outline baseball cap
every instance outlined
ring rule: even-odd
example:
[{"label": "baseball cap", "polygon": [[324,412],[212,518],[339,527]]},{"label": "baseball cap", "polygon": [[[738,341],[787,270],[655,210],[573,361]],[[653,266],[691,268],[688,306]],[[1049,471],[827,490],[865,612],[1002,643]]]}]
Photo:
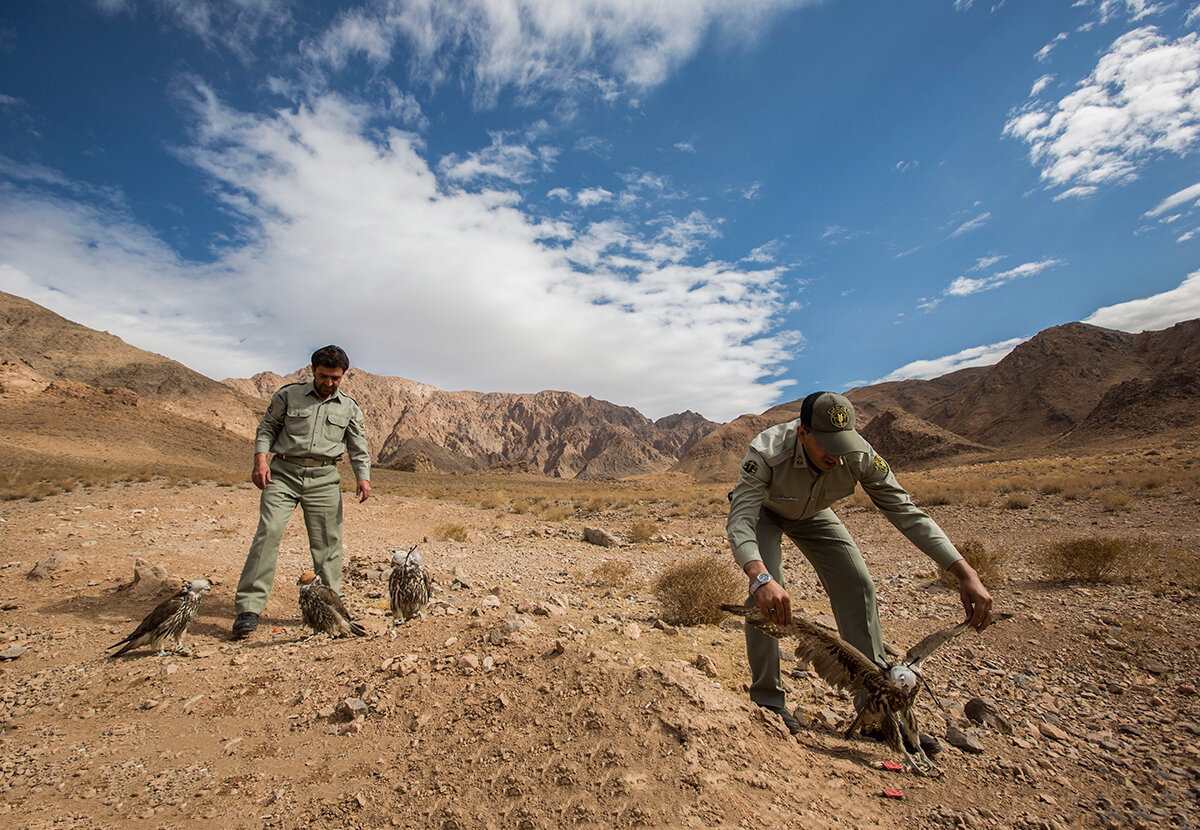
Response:
[{"label": "baseball cap", "polygon": [[812,431],[819,446],[826,453],[838,456],[856,452],[865,453],[870,451],[870,446],[855,430],[855,415],[852,403],[842,395],[825,391],[812,393],[803,400],[801,411],[801,424]]}]

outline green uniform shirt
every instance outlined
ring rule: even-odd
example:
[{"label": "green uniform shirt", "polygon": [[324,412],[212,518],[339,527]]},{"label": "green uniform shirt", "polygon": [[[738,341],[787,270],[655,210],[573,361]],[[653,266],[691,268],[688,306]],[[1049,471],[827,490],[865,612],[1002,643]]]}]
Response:
[{"label": "green uniform shirt", "polygon": [[322,460],[337,460],[349,448],[349,459],[357,480],[369,480],[370,457],[364,429],[362,411],[354,399],[339,390],[323,401],[312,382],[288,384],[274,394],[256,433],[255,452],[274,452],[278,454]]},{"label": "green uniform shirt", "polygon": [[727,526],[728,537],[736,560],[743,568],[747,562],[761,559],[756,538],[756,527],[762,506],[783,518],[793,520],[807,519],[853,493],[857,484],[861,484],[872,501],[911,542],[944,569],[962,558],[936,522],[914,505],[884,460],[872,450],[867,453],[852,453],[842,456],[837,467],[827,472],[820,472],[810,464],[797,437],[798,420],[768,428],[753,440],[743,462],[738,483],[733,490]]}]

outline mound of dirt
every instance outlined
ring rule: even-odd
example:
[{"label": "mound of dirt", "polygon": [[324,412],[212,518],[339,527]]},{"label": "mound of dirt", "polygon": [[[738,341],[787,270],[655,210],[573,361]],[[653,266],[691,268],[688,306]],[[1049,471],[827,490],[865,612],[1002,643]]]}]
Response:
[{"label": "mound of dirt", "polygon": [[991,448],[970,441],[899,409],[892,408],[876,415],[861,432],[865,439],[896,468],[912,468],[964,454],[989,452]]}]

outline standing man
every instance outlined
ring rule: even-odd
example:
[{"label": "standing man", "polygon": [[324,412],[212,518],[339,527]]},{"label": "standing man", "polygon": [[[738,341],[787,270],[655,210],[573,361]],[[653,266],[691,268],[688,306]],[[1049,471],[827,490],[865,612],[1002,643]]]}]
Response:
[{"label": "standing man", "polygon": [[[255,631],[272,587],[281,535],[297,503],[302,509],[315,571],[327,585],[340,594],[342,567],[342,502],[337,461],[348,446],[350,462],[357,481],[356,494],[360,503],[370,498],[370,458],[364,430],[362,412],[355,400],[337,389],[350,365],[346,351],[332,344],[311,354],[313,382],[289,384],[276,391],[257,429],[252,481],[260,490],[260,521],[238,584],[233,637],[240,640]],[[268,465],[267,451],[276,453]]]},{"label": "standing man", "polygon": [[[881,456],[855,431],[854,407],[847,398],[831,392],[816,392],[803,399],[800,419],[763,430],[751,443],[741,468],[739,480],[731,494],[727,530],[734,557],[750,580],[747,604],[756,603],[767,618],[785,625],[792,621],[791,599],[783,584],[781,538],[785,533],[812,564],[828,596],[841,637],[882,667],[886,664],[874,586],[858,547],[829,506],[852,494],[858,483],[893,525],[927,556],[956,576],[966,617],[978,631],[991,622],[992,598],[972,566],[964,560],[937,524],[913,504]],[[778,641],[750,626],[745,627],[747,655],[752,675],[750,694],[753,703],[779,714],[793,735],[801,728],[787,708],[780,673]],[[920,739],[928,754],[940,751],[937,741],[924,734]]]}]

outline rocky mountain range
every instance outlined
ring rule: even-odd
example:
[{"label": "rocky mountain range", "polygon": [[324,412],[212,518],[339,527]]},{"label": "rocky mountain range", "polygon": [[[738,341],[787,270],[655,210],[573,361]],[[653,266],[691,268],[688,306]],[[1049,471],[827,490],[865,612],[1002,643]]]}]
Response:
[{"label": "rocky mountain range", "polygon": [[[1196,427],[1200,424],[1200,319],[1164,330],[1131,334],[1074,322],[1048,329],[1025,342],[994,366],[968,369],[935,378],[858,387],[846,393],[856,405],[860,430],[874,446],[902,470],[964,456],[1041,451]],[[42,460],[58,453],[89,463],[117,464],[161,457],[247,461],[254,429],[271,394],[285,383],[310,380],[309,368],[284,376],[266,372],[244,379],[213,380],[167,358],[130,346],[119,338],[75,324],[27,300],[0,292],[0,398],[3,402],[1,446],[14,457]],[[342,386],[364,409],[369,442],[377,465],[403,470],[461,472],[493,468],[528,470],[559,477],[623,477],[672,469],[704,481],[732,481],[749,440],[766,427],[799,417],[800,399],[720,425],[689,411],[652,421],[632,408],[559,390],[526,394],[447,391],[408,379],[377,375],[352,367]]]},{"label": "rocky mountain range", "polygon": [[[859,429],[867,440],[901,470],[963,456],[1040,451],[1050,446],[1064,452],[1070,448],[1200,426],[1200,320],[1190,320],[1164,330],[1132,334],[1075,322],[1046,329],[1019,346],[994,366],[966,369],[929,380],[909,380],[854,388],[845,393],[855,404]],[[798,418],[802,399],[779,405],[760,416],[744,416],[711,432],[681,459],[676,469],[704,480],[733,480],[749,439],[764,427]]]}]

